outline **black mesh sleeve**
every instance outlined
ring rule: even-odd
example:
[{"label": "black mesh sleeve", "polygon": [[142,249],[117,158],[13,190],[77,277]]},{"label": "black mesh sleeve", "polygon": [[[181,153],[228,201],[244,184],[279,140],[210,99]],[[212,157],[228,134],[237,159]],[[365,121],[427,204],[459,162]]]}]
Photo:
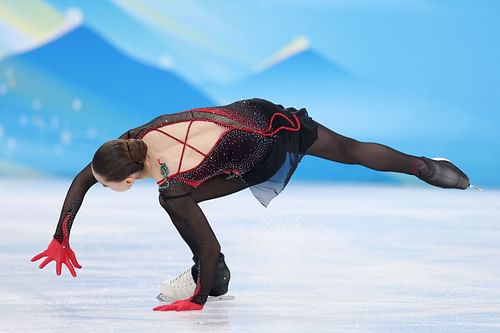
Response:
[{"label": "black mesh sleeve", "polygon": [[206,301],[210,292],[215,274],[216,264],[221,248],[219,243],[204,214],[199,206],[190,195],[174,197],[166,197],[160,193],[159,200],[161,205],[169,215],[176,228],[191,250],[194,256],[199,259],[198,272],[197,285],[191,301],[198,304],[204,304]]},{"label": "black mesh sleeve", "polygon": [[62,244],[67,244],[69,241],[69,235],[75,217],[83,201],[85,195],[89,188],[97,182],[92,173],[90,162],[73,180],[66,195],[54,236],[54,238]]},{"label": "black mesh sleeve", "polygon": [[[83,202],[84,197],[87,192],[97,181],[93,175],[91,168],[91,162],[85,168],[81,170],[73,180],[69,188],[65,198],[57,226],[55,232],[54,237],[60,244],[68,244],[70,232],[75,217]],[[129,130],[119,136],[119,139],[126,139],[133,138],[136,132],[140,130],[142,127],[130,130]]]}]

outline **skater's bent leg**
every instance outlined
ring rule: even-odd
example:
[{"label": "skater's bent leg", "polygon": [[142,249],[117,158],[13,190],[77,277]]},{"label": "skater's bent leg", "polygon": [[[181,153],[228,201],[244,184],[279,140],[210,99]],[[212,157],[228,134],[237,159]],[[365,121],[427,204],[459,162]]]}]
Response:
[{"label": "skater's bent leg", "polygon": [[306,154],[315,156],[337,162],[348,164],[358,164],[375,170],[399,172],[414,175],[424,175],[430,171],[425,162],[417,156],[410,155],[403,153],[385,145],[369,142],[361,142],[337,133],[318,123],[318,139],[307,149]]},{"label": "skater's bent leg", "polygon": [[[227,179],[228,175],[222,174],[211,178],[200,185],[191,192],[191,196],[195,202],[199,203],[203,201],[217,198],[237,192],[250,186],[241,179],[237,177]],[[212,296],[219,296],[227,293],[230,280],[230,271],[225,261],[224,253],[220,252],[216,265],[216,270],[209,295]],[[191,273],[194,281],[196,281],[198,277],[198,271],[196,265],[197,257],[192,257],[196,264],[191,267]]]},{"label": "skater's bent leg", "polygon": [[191,195],[196,203],[211,199],[217,198],[237,192],[246,188],[252,185],[244,182],[243,180],[238,177],[227,179],[228,175],[222,174],[211,178],[192,191]]}]

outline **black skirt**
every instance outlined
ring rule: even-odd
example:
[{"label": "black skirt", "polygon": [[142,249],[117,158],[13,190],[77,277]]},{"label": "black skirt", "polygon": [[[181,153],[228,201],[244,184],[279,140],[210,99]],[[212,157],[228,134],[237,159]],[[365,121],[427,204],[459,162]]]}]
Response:
[{"label": "black skirt", "polygon": [[305,108],[298,109],[291,107],[285,108],[281,105],[262,99],[253,99],[253,103],[258,103],[261,111],[266,113],[270,119],[274,113],[280,113],[285,114],[288,118],[292,118],[295,113],[300,123],[300,129],[297,131],[292,131],[282,130],[275,134],[277,136],[277,140],[270,152],[262,161],[251,170],[241,175],[244,181],[251,184],[250,189],[255,197],[265,206],[285,188],[308,148],[317,140],[318,134],[318,128],[317,124],[309,115]]}]

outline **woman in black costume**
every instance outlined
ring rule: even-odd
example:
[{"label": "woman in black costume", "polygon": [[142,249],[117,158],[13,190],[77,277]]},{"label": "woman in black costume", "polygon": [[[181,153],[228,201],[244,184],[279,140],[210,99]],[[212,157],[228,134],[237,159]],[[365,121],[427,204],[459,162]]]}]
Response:
[{"label": "woman in black costume", "polygon": [[38,267],[42,268],[52,261],[56,261],[56,273],[60,276],[62,264],[66,265],[72,275],[77,276],[74,267],[81,268],[69,244],[69,234],[74,219],[89,188],[98,182],[116,191],[127,191],[137,179],[154,178],[159,186],[159,202],[169,215],[176,228],[193,253],[196,288],[191,297],[153,308],[160,311],[202,310],[208,296],[227,292],[228,276],[220,277],[228,272],[218,241],[198,203],[249,188],[254,196],[265,206],[284,189],[303,156],[310,155],[341,163],[362,165],[374,170],[404,173],[415,176],[431,185],[447,188],[468,189],[470,185],[468,177],[447,159],[432,159],[408,155],[381,144],[360,141],[340,135],[313,120],[304,109],[286,108],[263,99],[255,98],[235,102],[228,105],[194,109],[160,116],[144,125],[126,132],[117,139],[105,143],[96,152],[92,160],[74,179],[67,193],[53,239],[46,250],[33,257],[31,262],[47,257]]}]

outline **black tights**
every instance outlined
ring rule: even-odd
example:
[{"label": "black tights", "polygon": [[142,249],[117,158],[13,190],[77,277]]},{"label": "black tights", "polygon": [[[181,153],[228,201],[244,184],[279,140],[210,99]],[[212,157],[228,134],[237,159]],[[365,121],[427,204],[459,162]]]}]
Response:
[{"label": "black tights", "polygon": [[419,172],[425,173],[426,163],[418,157],[406,154],[384,145],[370,142],[361,142],[351,138],[346,137],[335,132],[318,123],[318,138],[307,151],[307,154],[320,157],[328,160],[348,164],[358,164],[379,171],[390,171],[415,175]]},{"label": "black tights", "polygon": [[[229,280],[229,271],[224,261],[224,257],[220,252],[220,246],[204,214],[197,203],[234,193],[253,185],[245,182],[239,177],[228,178],[228,175],[219,175],[206,181],[192,191],[190,195],[164,200],[160,195],[160,202],[169,214],[175,226],[192,251],[195,265],[190,269],[200,288],[194,299],[196,303],[203,304],[209,294],[219,295],[226,290]],[[359,142],[353,139],[338,134],[319,124],[318,125],[318,139],[306,150],[306,155],[316,156],[332,161],[349,164],[359,164],[379,171],[393,171],[411,174],[415,174],[417,170],[421,171],[426,164],[417,157],[401,153],[389,147],[380,144]]]},{"label": "black tights", "polygon": [[[366,142],[362,142],[339,134],[318,123],[318,139],[306,150],[306,155],[316,156],[322,158],[332,161],[347,164],[356,164],[380,171],[389,171],[409,174],[412,175],[426,173],[427,165],[419,158],[415,156],[406,154],[384,145],[376,143]],[[210,179],[191,192],[192,199],[197,202],[216,198],[234,193],[255,184],[244,183],[241,179],[237,177],[227,180],[227,175],[220,175]]]}]

